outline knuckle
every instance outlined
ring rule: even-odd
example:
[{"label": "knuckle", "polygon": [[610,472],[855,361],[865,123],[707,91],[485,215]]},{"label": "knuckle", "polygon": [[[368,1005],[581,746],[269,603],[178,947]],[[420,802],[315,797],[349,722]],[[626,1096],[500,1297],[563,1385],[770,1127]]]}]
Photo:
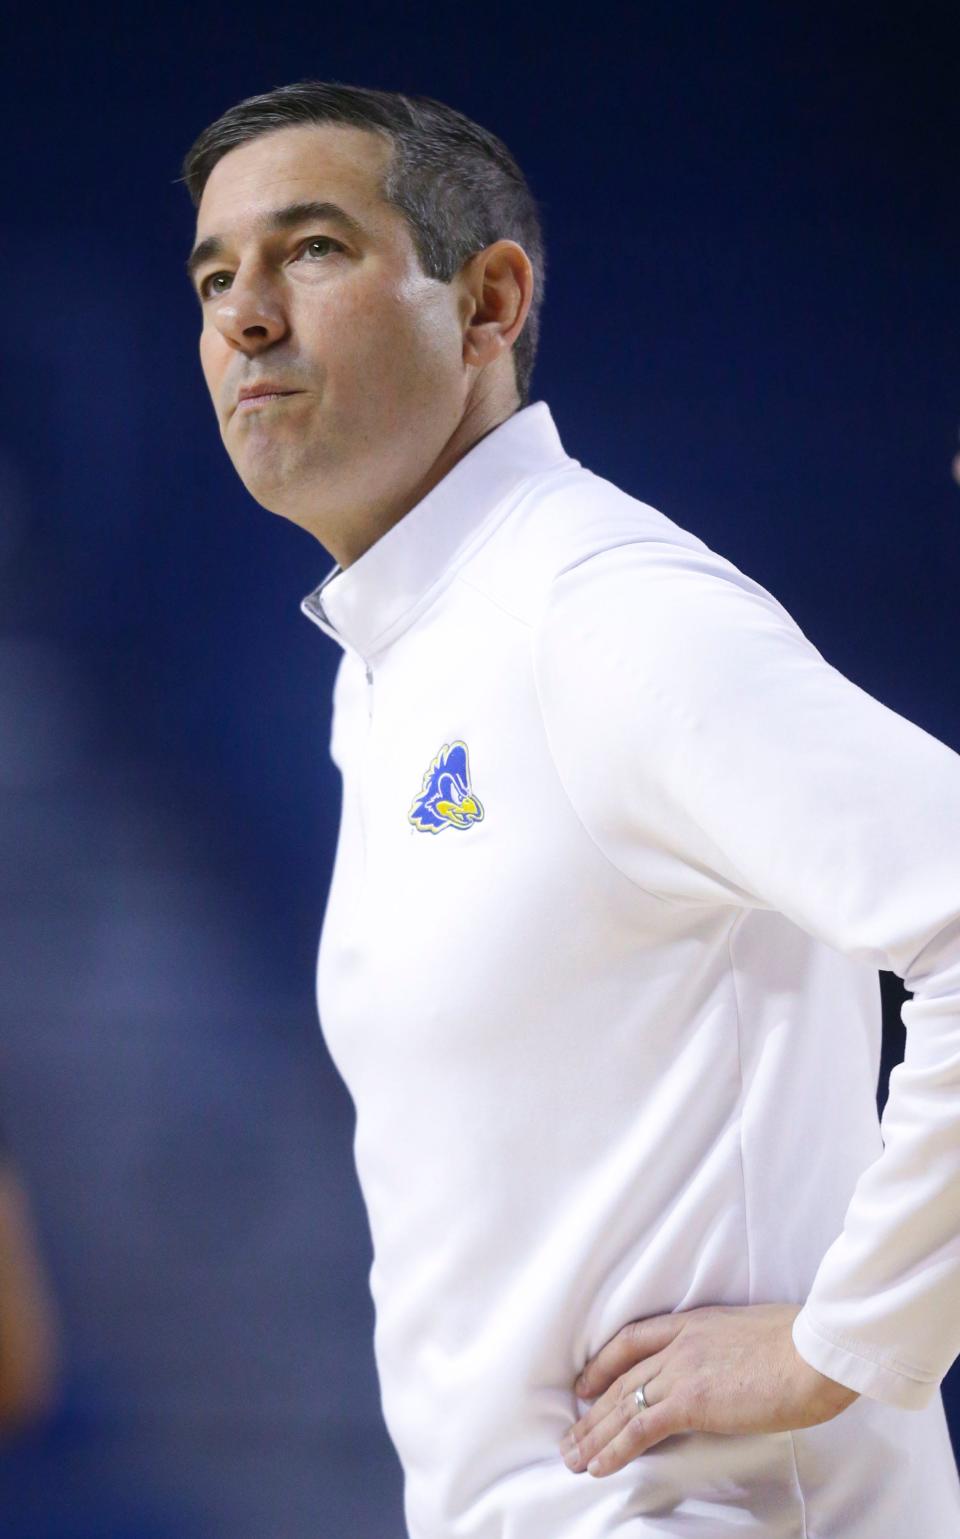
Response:
[{"label": "knuckle", "polygon": [[627,1342],[632,1350],[642,1352],[645,1336],[644,1321],[632,1321],[625,1328],[625,1334]]}]

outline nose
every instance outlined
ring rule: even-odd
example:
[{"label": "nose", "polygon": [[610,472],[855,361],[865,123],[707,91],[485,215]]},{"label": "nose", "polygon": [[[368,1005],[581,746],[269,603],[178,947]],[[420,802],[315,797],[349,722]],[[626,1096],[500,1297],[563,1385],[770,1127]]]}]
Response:
[{"label": "nose", "polygon": [[283,337],[288,329],[288,321],[277,290],[264,276],[249,268],[245,273],[238,271],[232,274],[230,286],[213,304],[212,322],[230,344],[246,352],[259,350]]}]

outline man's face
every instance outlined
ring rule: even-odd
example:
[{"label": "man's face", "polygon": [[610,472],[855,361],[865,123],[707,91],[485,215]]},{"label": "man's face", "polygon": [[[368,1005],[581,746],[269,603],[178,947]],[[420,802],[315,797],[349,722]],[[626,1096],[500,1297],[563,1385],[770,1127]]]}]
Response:
[{"label": "man's face", "polygon": [[[398,497],[419,486],[461,422],[478,371],[464,367],[463,324],[475,307],[457,278],[448,285],[422,274],[405,218],[381,199],[378,185],[393,148],[378,136],[350,125],[299,125],[264,134],[228,152],[213,168],[198,208],[196,243],[217,235],[223,247],[203,261],[192,276],[201,296],[200,358],[225,447],[244,485],[260,504],[301,524],[332,548],[347,516],[367,520],[374,535]],[[306,217],[288,228],[261,228],[263,216],[305,200],[336,203],[356,220],[356,230],[330,217]],[[248,406],[237,405],[240,388],[264,382],[296,393]]]}]

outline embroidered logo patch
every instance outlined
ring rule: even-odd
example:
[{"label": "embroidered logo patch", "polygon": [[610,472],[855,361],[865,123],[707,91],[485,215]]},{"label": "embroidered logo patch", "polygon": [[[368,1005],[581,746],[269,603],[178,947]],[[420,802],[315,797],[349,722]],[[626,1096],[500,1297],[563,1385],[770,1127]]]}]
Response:
[{"label": "embroidered logo patch", "polygon": [[423,776],[422,790],[408,813],[408,820],[421,831],[437,833],[447,827],[464,828],[483,819],[483,808],[470,787],[467,744],[458,740],[442,747]]}]

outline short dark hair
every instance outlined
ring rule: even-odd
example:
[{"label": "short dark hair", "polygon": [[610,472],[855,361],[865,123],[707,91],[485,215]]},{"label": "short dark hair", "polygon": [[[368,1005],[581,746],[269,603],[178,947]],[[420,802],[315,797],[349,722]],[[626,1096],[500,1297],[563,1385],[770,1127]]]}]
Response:
[{"label": "short dark hair", "polygon": [[181,174],[196,209],[213,166],[226,152],[266,132],[299,124],[342,123],[380,133],[395,147],[380,190],[382,198],[405,215],[422,270],[429,276],[448,283],[468,259],[500,238],[514,240],[524,249],[535,272],[534,292],[523,326],[512,347],[520,407],[529,404],[529,387],[536,356],[545,279],[545,259],[540,210],[524,176],[505,144],[494,134],[451,107],[432,98],[332,82],[302,80],[245,99],[222,114],[198,136],[184,158]]}]

